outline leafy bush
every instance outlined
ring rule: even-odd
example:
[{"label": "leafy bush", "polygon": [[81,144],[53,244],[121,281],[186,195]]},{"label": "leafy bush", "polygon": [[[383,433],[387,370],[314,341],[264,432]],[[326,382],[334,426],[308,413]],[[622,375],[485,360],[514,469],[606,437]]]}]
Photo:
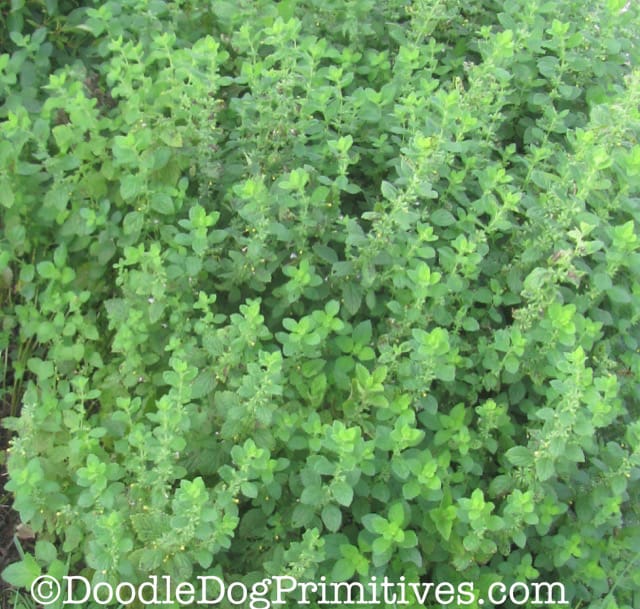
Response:
[{"label": "leafy bush", "polygon": [[0,200],[3,210],[0,256],[5,400],[15,414],[4,422],[14,433],[8,465],[15,509],[39,536],[35,554],[4,575],[14,583],[27,583],[39,573],[82,573],[94,581],[141,581],[149,572],[185,580],[206,573],[250,583],[275,574],[336,581],[386,575],[392,580],[475,581],[481,589],[497,579],[563,581],[572,607],[631,608],[640,588],[640,451],[639,409],[640,199],[638,8],[636,3],[441,1],[308,0],[258,1],[123,0],[91,3],[15,1],[4,11],[0,65]]}]

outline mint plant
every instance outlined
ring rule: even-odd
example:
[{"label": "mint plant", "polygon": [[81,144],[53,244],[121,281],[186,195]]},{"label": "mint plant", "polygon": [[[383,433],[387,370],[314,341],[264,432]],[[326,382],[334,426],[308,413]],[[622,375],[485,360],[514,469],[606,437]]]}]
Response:
[{"label": "mint plant", "polygon": [[640,485],[640,427],[636,393],[640,373],[639,100],[638,5],[617,0],[600,3],[473,2],[462,5],[436,1],[182,1],[12,2],[0,17],[0,279],[3,425],[13,434],[6,461],[13,507],[36,535],[35,548],[3,573],[13,587],[28,586],[39,574],[81,574],[92,582],[141,582],[150,573],[186,580],[207,574],[250,584],[275,575],[342,581],[378,579],[476,583],[475,607],[493,581],[562,581],[572,608],[627,609],[637,606]]}]

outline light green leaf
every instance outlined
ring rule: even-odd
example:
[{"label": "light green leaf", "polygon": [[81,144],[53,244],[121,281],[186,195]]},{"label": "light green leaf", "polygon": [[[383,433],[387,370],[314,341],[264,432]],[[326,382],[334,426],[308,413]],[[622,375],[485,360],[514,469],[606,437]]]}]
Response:
[{"label": "light green leaf", "polygon": [[55,546],[51,542],[43,540],[38,540],[35,545],[35,555],[37,560],[43,563],[48,564],[52,563],[57,557],[57,552]]},{"label": "light green leaf", "polygon": [[7,177],[0,177],[0,205],[8,209],[12,207],[14,203],[15,199],[11,184]]},{"label": "light green leaf", "polygon": [[143,181],[141,176],[137,175],[127,175],[121,180],[120,189],[120,194],[125,201],[131,200],[140,195],[143,189]]},{"label": "light green leaf", "polygon": [[9,565],[2,571],[1,578],[11,585],[17,588],[29,588],[33,582],[41,573],[41,569],[36,560],[31,554],[26,554],[23,560]]}]

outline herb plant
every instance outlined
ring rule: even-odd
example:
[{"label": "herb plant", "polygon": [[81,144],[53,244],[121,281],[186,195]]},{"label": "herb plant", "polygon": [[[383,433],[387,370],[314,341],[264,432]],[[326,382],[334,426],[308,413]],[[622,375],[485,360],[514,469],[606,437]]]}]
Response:
[{"label": "herb plant", "polygon": [[303,0],[267,1],[124,0],[100,2],[14,0],[1,10],[0,27],[0,287],[4,425],[14,433],[7,460],[14,507],[37,535],[35,550],[3,572],[10,584],[27,586],[39,574],[82,574],[94,582],[141,581],[150,573],[188,580],[207,573],[250,584],[272,575],[340,581],[386,575],[390,580],[475,581],[480,592],[494,581],[561,581],[572,609],[633,609],[640,598],[640,426],[637,396],[640,379],[640,145],[639,7],[636,2],[388,0]]}]

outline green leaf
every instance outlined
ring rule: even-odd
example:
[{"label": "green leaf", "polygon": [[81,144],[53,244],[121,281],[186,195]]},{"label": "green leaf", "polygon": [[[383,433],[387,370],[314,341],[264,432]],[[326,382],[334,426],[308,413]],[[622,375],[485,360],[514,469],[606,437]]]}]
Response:
[{"label": "green leaf", "polygon": [[170,525],[170,520],[169,515],[155,511],[157,512],[144,512],[132,514],[131,519],[131,523],[137,537],[144,542],[150,542],[162,536]]},{"label": "green leaf", "polygon": [[559,61],[557,57],[551,56],[545,56],[538,60],[538,68],[541,74],[547,78],[552,79],[556,74],[559,65]]},{"label": "green leaf", "polygon": [[456,509],[454,506],[448,505],[450,506],[437,508],[428,513],[429,514],[436,527],[436,528],[443,538],[448,541],[452,532],[453,524],[456,518]]},{"label": "green leaf", "polygon": [[15,199],[13,190],[12,189],[11,183],[8,177],[2,176],[4,177],[0,177],[0,205],[8,209],[12,207],[14,204]]},{"label": "green leaf", "polygon": [[136,198],[142,192],[144,184],[141,176],[137,175],[127,175],[121,180],[120,191],[122,198],[126,201]]},{"label": "green leaf", "polygon": [[526,544],[527,538],[526,534],[522,531],[515,531],[512,536],[514,543],[520,548],[524,548]]},{"label": "green leaf", "polygon": [[468,318],[465,318],[462,325],[465,330],[470,332],[474,332],[478,330],[479,330],[480,326],[478,322],[475,318],[471,317],[466,317]]},{"label": "green leaf", "polygon": [[534,459],[533,454],[527,447],[521,446],[516,446],[508,450],[505,454],[506,457],[510,463],[518,467],[526,467],[532,464]]},{"label": "green leaf", "polygon": [[168,146],[174,148],[179,148],[183,146],[183,141],[182,136],[180,132],[176,130],[170,131],[160,131],[160,139]]},{"label": "green leaf", "polygon": [[411,466],[410,462],[406,459],[400,455],[400,457],[391,459],[391,469],[394,474],[401,480],[406,480],[411,472]]},{"label": "green leaf", "polygon": [[597,272],[593,274],[591,279],[593,284],[598,290],[605,291],[612,287],[612,282],[611,278],[609,274],[604,272]]},{"label": "green leaf", "polygon": [[430,220],[434,225],[444,227],[454,224],[456,221],[454,216],[447,210],[441,208],[437,210],[430,216]]},{"label": "green leaf", "polygon": [[335,250],[323,244],[318,243],[313,246],[313,251],[319,258],[328,263],[332,264],[338,261],[338,256]]},{"label": "green leaf", "polygon": [[372,336],[372,325],[370,320],[366,320],[359,323],[354,329],[352,335],[353,340],[358,344],[363,345],[367,345],[370,343]]},{"label": "green leaf", "polygon": [[411,500],[417,497],[421,494],[421,488],[420,483],[416,480],[410,480],[404,484],[402,490],[404,499]]},{"label": "green leaf", "polygon": [[36,265],[37,270],[39,275],[45,279],[54,279],[58,278],[60,274],[58,270],[52,262],[48,261],[42,261]]},{"label": "green leaf", "polygon": [[341,525],[342,519],[342,514],[340,510],[336,505],[332,504],[327,504],[323,509],[321,515],[323,521],[325,525],[329,531],[334,532],[338,531]]},{"label": "green leaf", "polygon": [[141,571],[154,572],[162,565],[164,556],[162,550],[158,549],[145,548],[132,553],[131,557]]},{"label": "green leaf", "polygon": [[361,307],[363,294],[362,289],[359,285],[349,282],[344,285],[342,294],[343,296],[344,304],[347,310],[351,315],[355,315]]},{"label": "green leaf", "polygon": [[306,527],[312,521],[316,514],[314,508],[310,505],[298,504],[293,511],[291,519],[291,525],[297,528],[300,527]]},{"label": "green leaf", "polygon": [[346,507],[348,507],[352,503],[353,497],[353,489],[346,482],[342,481],[336,481],[331,485],[331,489],[333,496],[337,502]]},{"label": "green leaf", "polygon": [[362,522],[365,528],[369,531],[376,534],[383,534],[387,529],[389,525],[387,520],[381,516],[377,514],[367,514],[362,517]]},{"label": "green leaf", "polygon": [[455,379],[455,366],[446,364],[437,363],[434,371],[436,378],[444,382],[453,382]]},{"label": "green leaf", "polygon": [[606,290],[607,294],[613,303],[620,304],[627,304],[631,302],[631,296],[628,290],[621,286],[613,286]]},{"label": "green leaf", "polygon": [[21,561],[8,565],[2,572],[1,577],[9,584],[17,588],[29,588],[33,582],[41,573],[41,569],[36,560],[31,554],[26,554]]},{"label": "green leaf", "polygon": [[144,225],[144,215],[138,211],[134,211],[129,213],[124,217],[123,224],[123,233],[126,235],[134,235],[137,237],[140,233]]},{"label": "green leaf", "polygon": [[537,459],[535,464],[537,477],[541,481],[547,480],[552,477],[555,473],[555,468],[554,463],[552,458],[547,456],[543,456]]},{"label": "green leaf", "polygon": [[372,550],[374,554],[385,554],[391,549],[392,545],[392,541],[384,537],[378,537],[373,541],[372,546]]},{"label": "green leaf", "polygon": [[35,545],[35,556],[38,561],[45,564],[50,564],[55,560],[57,556],[57,552],[55,546],[50,542],[43,540],[38,540]]},{"label": "green leaf", "polygon": [[355,572],[355,567],[353,563],[346,558],[342,558],[335,563],[331,573],[331,581],[336,582],[341,582],[350,580],[353,576]]},{"label": "green leaf", "polygon": [[628,0],[607,0],[607,7],[611,13],[619,14],[622,9],[628,4]]},{"label": "green leaf", "polygon": [[211,565],[213,561],[214,556],[212,552],[208,550],[203,548],[199,548],[193,552],[194,558],[203,569],[208,569]]},{"label": "green leaf", "polygon": [[50,207],[59,212],[65,209],[69,200],[70,193],[68,187],[59,186],[48,191],[43,200],[44,206]]},{"label": "green leaf", "polygon": [[389,182],[383,180],[381,184],[381,192],[384,197],[389,201],[393,201],[397,198],[398,194],[397,189]]},{"label": "green leaf", "polygon": [[39,358],[35,357],[31,358],[27,361],[27,366],[29,370],[35,374],[40,380],[44,380],[52,377],[54,373],[54,365],[51,361],[47,360],[42,360]]},{"label": "green leaf", "polygon": [[151,209],[163,215],[173,215],[175,211],[174,205],[171,197],[165,193],[162,192],[158,193],[154,193],[151,198]]},{"label": "green leaf", "polygon": [[193,382],[191,389],[191,398],[194,400],[200,399],[212,392],[216,385],[215,374],[210,370],[202,370]]},{"label": "green leaf", "polygon": [[324,499],[324,495],[322,487],[319,485],[314,485],[305,487],[301,495],[300,500],[303,504],[314,506],[321,505]]},{"label": "green leaf", "polygon": [[335,317],[338,314],[340,306],[338,301],[336,300],[330,300],[325,306],[325,311],[327,315],[331,317]]},{"label": "green leaf", "polygon": [[517,373],[520,363],[517,357],[512,354],[508,354],[504,360],[504,366],[506,371],[512,374]]},{"label": "green leaf", "polygon": [[402,526],[404,522],[405,516],[404,508],[402,503],[398,502],[393,504],[389,510],[389,522],[392,522]]},{"label": "green leaf", "polygon": [[252,498],[256,498],[258,495],[258,488],[255,483],[246,481],[241,484],[241,492],[247,497]]},{"label": "green leaf", "polygon": [[550,276],[550,272],[548,268],[536,267],[529,273],[524,282],[524,287],[525,291],[533,294],[539,291],[548,280]]}]

